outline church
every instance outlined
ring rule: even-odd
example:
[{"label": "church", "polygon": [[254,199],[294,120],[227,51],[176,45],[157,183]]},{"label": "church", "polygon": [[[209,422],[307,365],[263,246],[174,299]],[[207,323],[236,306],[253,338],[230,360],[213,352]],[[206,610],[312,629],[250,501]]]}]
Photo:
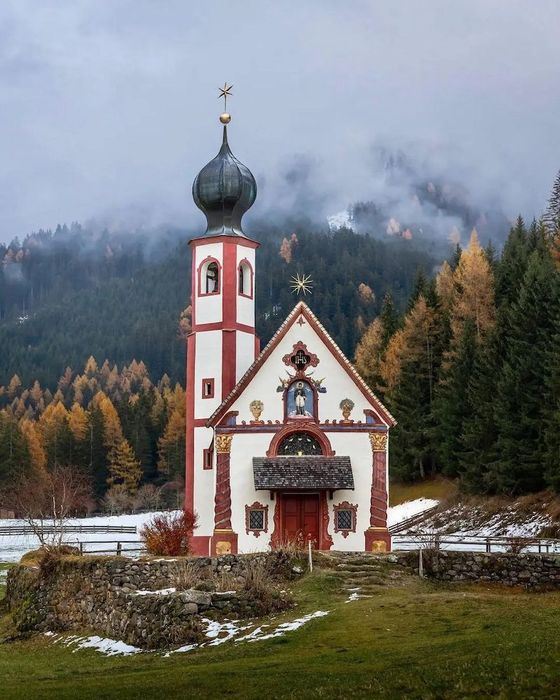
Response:
[{"label": "church", "polygon": [[[189,241],[192,253],[192,329],[187,341],[186,474],[185,508],[198,514],[198,525],[192,537],[192,552],[202,555],[262,551],[288,543],[324,550],[386,552],[392,547],[387,525],[389,429],[396,424],[392,416],[362,379],[306,303],[299,300],[263,350],[255,330],[256,270],[259,242],[247,236],[242,229],[242,216],[256,202],[257,186],[251,171],[232,154],[228,141],[229,113],[220,115],[224,136],[218,155],[199,171],[193,185],[193,200],[206,216],[207,232]],[[226,100],[230,90],[225,85],[222,95]]]}]

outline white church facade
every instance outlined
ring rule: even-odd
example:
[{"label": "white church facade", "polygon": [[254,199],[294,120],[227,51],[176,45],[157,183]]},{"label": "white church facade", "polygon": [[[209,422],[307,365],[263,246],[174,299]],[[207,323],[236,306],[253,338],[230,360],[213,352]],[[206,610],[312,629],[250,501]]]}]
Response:
[{"label": "white church facade", "polygon": [[[256,184],[251,172],[231,154],[224,125],[222,146],[217,156],[201,170],[193,185],[193,199],[207,217],[207,233],[190,241],[192,252],[192,331],[187,340],[186,508],[198,514],[198,525],[192,537],[193,551],[198,554],[253,552],[292,542],[322,550],[390,551],[391,540],[387,526],[389,430],[396,422],[359,375],[306,304],[299,301],[262,352],[255,330],[255,271],[258,264],[258,243],[244,235],[240,220],[256,199]],[[225,114],[220,119],[226,125],[230,116]]]}]

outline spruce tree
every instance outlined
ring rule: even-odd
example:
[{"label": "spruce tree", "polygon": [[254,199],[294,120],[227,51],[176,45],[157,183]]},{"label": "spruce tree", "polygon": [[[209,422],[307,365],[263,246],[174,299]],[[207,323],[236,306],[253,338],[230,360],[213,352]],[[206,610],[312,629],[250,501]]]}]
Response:
[{"label": "spruce tree", "polygon": [[556,329],[555,325],[559,310],[559,289],[557,276],[549,251],[542,241],[538,249],[531,253],[518,300],[512,307],[510,319],[510,329],[504,362],[497,384],[494,402],[498,437],[496,442],[497,458],[489,467],[487,478],[491,489],[501,493],[514,494],[537,490],[544,486],[544,459],[546,448],[543,438],[547,408],[549,404],[546,382],[546,362],[549,352],[551,338]]},{"label": "spruce tree", "polygon": [[468,385],[473,369],[477,345],[474,321],[470,319],[465,323],[462,335],[455,349],[452,359],[443,370],[437,390],[433,406],[434,424],[434,446],[441,471],[446,475],[454,477],[459,474],[459,458],[462,447],[461,438],[464,429],[464,425],[470,416],[470,405],[468,397]]},{"label": "spruce tree", "polygon": [[543,216],[543,221],[550,235],[554,235],[560,228],[560,171],[559,171],[554,182],[546,210]]}]

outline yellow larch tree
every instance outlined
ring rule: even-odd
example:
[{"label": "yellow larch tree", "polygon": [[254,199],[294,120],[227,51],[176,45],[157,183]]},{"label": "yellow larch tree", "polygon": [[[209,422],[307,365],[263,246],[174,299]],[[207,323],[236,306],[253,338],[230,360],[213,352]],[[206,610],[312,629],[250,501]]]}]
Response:
[{"label": "yellow larch tree", "polygon": [[124,487],[129,495],[133,495],[137,492],[142,476],[142,470],[140,465],[140,461],[136,459],[132,448],[126,439],[122,439],[116,447],[109,453],[109,471],[110,475],[107,481],[110,486],[121,485]]},{"label": "yellow larch tree", "polygon": [[454,287],[455,291],[451,313],[451,328],[454,342],[458,342],[462,337],[465,325],[468,320],[473,321],[477,342],[494,326],[495,316],[494,283],[492,271],[483,250],[480,245],[477,232],[473,229],[468,247],[462,251],[459,263],[453,275]]}]

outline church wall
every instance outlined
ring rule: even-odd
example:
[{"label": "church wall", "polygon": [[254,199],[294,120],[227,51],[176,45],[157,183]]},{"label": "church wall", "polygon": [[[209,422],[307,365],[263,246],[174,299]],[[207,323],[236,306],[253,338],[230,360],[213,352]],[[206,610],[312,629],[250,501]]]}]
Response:
[{"label": "church wall", "polygon": [[294,344],[301,340],[307,345],[307,349],[318,356],[319,365],[307,371],[315,379],[324,379],[322,384],[327,392],[318,394],[319,418],[320,422],[342,419],[340,401],[345,398],[351,399],[355,405],[351,417],[355,421],[365,421],[364,409],[370,409],[371,405],[312,328],[307,324],[302,327],[295,324],[282,340],[231,408],[239,413],[237,422],[253,420],[249,408],[249,403],[255,399],[260,399],[265,404],[261,420],[284,420],[282,392],[276,392],[281,379],[288,379],[287,369],[292,375],[294,371],[283,363],[282,357],[291,351]]},{"label": "church wall", "polygon": [[194,495],[195,510],[198,515],[198,526],[194,535],[210,535],[214,527],[214,500],[215,478],[215,464],[216,456],[214,455],[213,469],[203,469],[203,451],[211,446],[213,435],[213,429],[198,426],[194,430]]},{"label": "church wall", "polygon": [[[195,394],[195,418],[208,418],[220,404],[222,399],[222,334],[220,330],[213,331],[197,332],[196,337],[196,354],[197,358],[193,390]],[[206,378],[214,378],[214,398],[202,398],[202,381]]]},{"label": "church wall", "polygon": [[[232,442],[231,463],[232,525],[234,532],[238,533],[238,547],[240,552],[264,551],[268,549],[273,528],[274,502],[270,498],[269,491],[255,491],[254,486],[252,457],[265,455],[272,437],[271,433],[263,434],[249,433],[251,434],[236,434]],[[253,533],[246,534],[245,511],[245,505],[251,505],[256,501],[268,507],[268,531],[261,533],[257,538]]]},{"label": "church wall", "polygon": [[253,362],[255,358],[255,338],[254,334],[237,331],[236,336],[236,382],[238,382]]},{"label": "church wall", "polygon": [[[237,319],[238,323],[254,327],[255,323],[255,274],[255,249],[244,246],[237,246],[237,267],[243,259],[248,261],[253,271],[252,290],[252,299],[237,293]],[[253,358],[254,360],[254,351]]]},{"label": "church wall", "polygon": [[[361,551],[364,547],[364,533],[370,524],[370,506],[372,471],[372,454],[368,433],[333,433],[327,433],[333,449],[339,456],[349,456],[351,460],[354,482],[354,490],[338,490],[334,492],[333,499],[328,501],[329,509],[329,531],[333,539],[333,549],[341,551]],[[356,514],[356,533],[349,533],[346,538],[339,532],[335,534],[334,519],[334,506],[345,501],[358,506]]]}]

